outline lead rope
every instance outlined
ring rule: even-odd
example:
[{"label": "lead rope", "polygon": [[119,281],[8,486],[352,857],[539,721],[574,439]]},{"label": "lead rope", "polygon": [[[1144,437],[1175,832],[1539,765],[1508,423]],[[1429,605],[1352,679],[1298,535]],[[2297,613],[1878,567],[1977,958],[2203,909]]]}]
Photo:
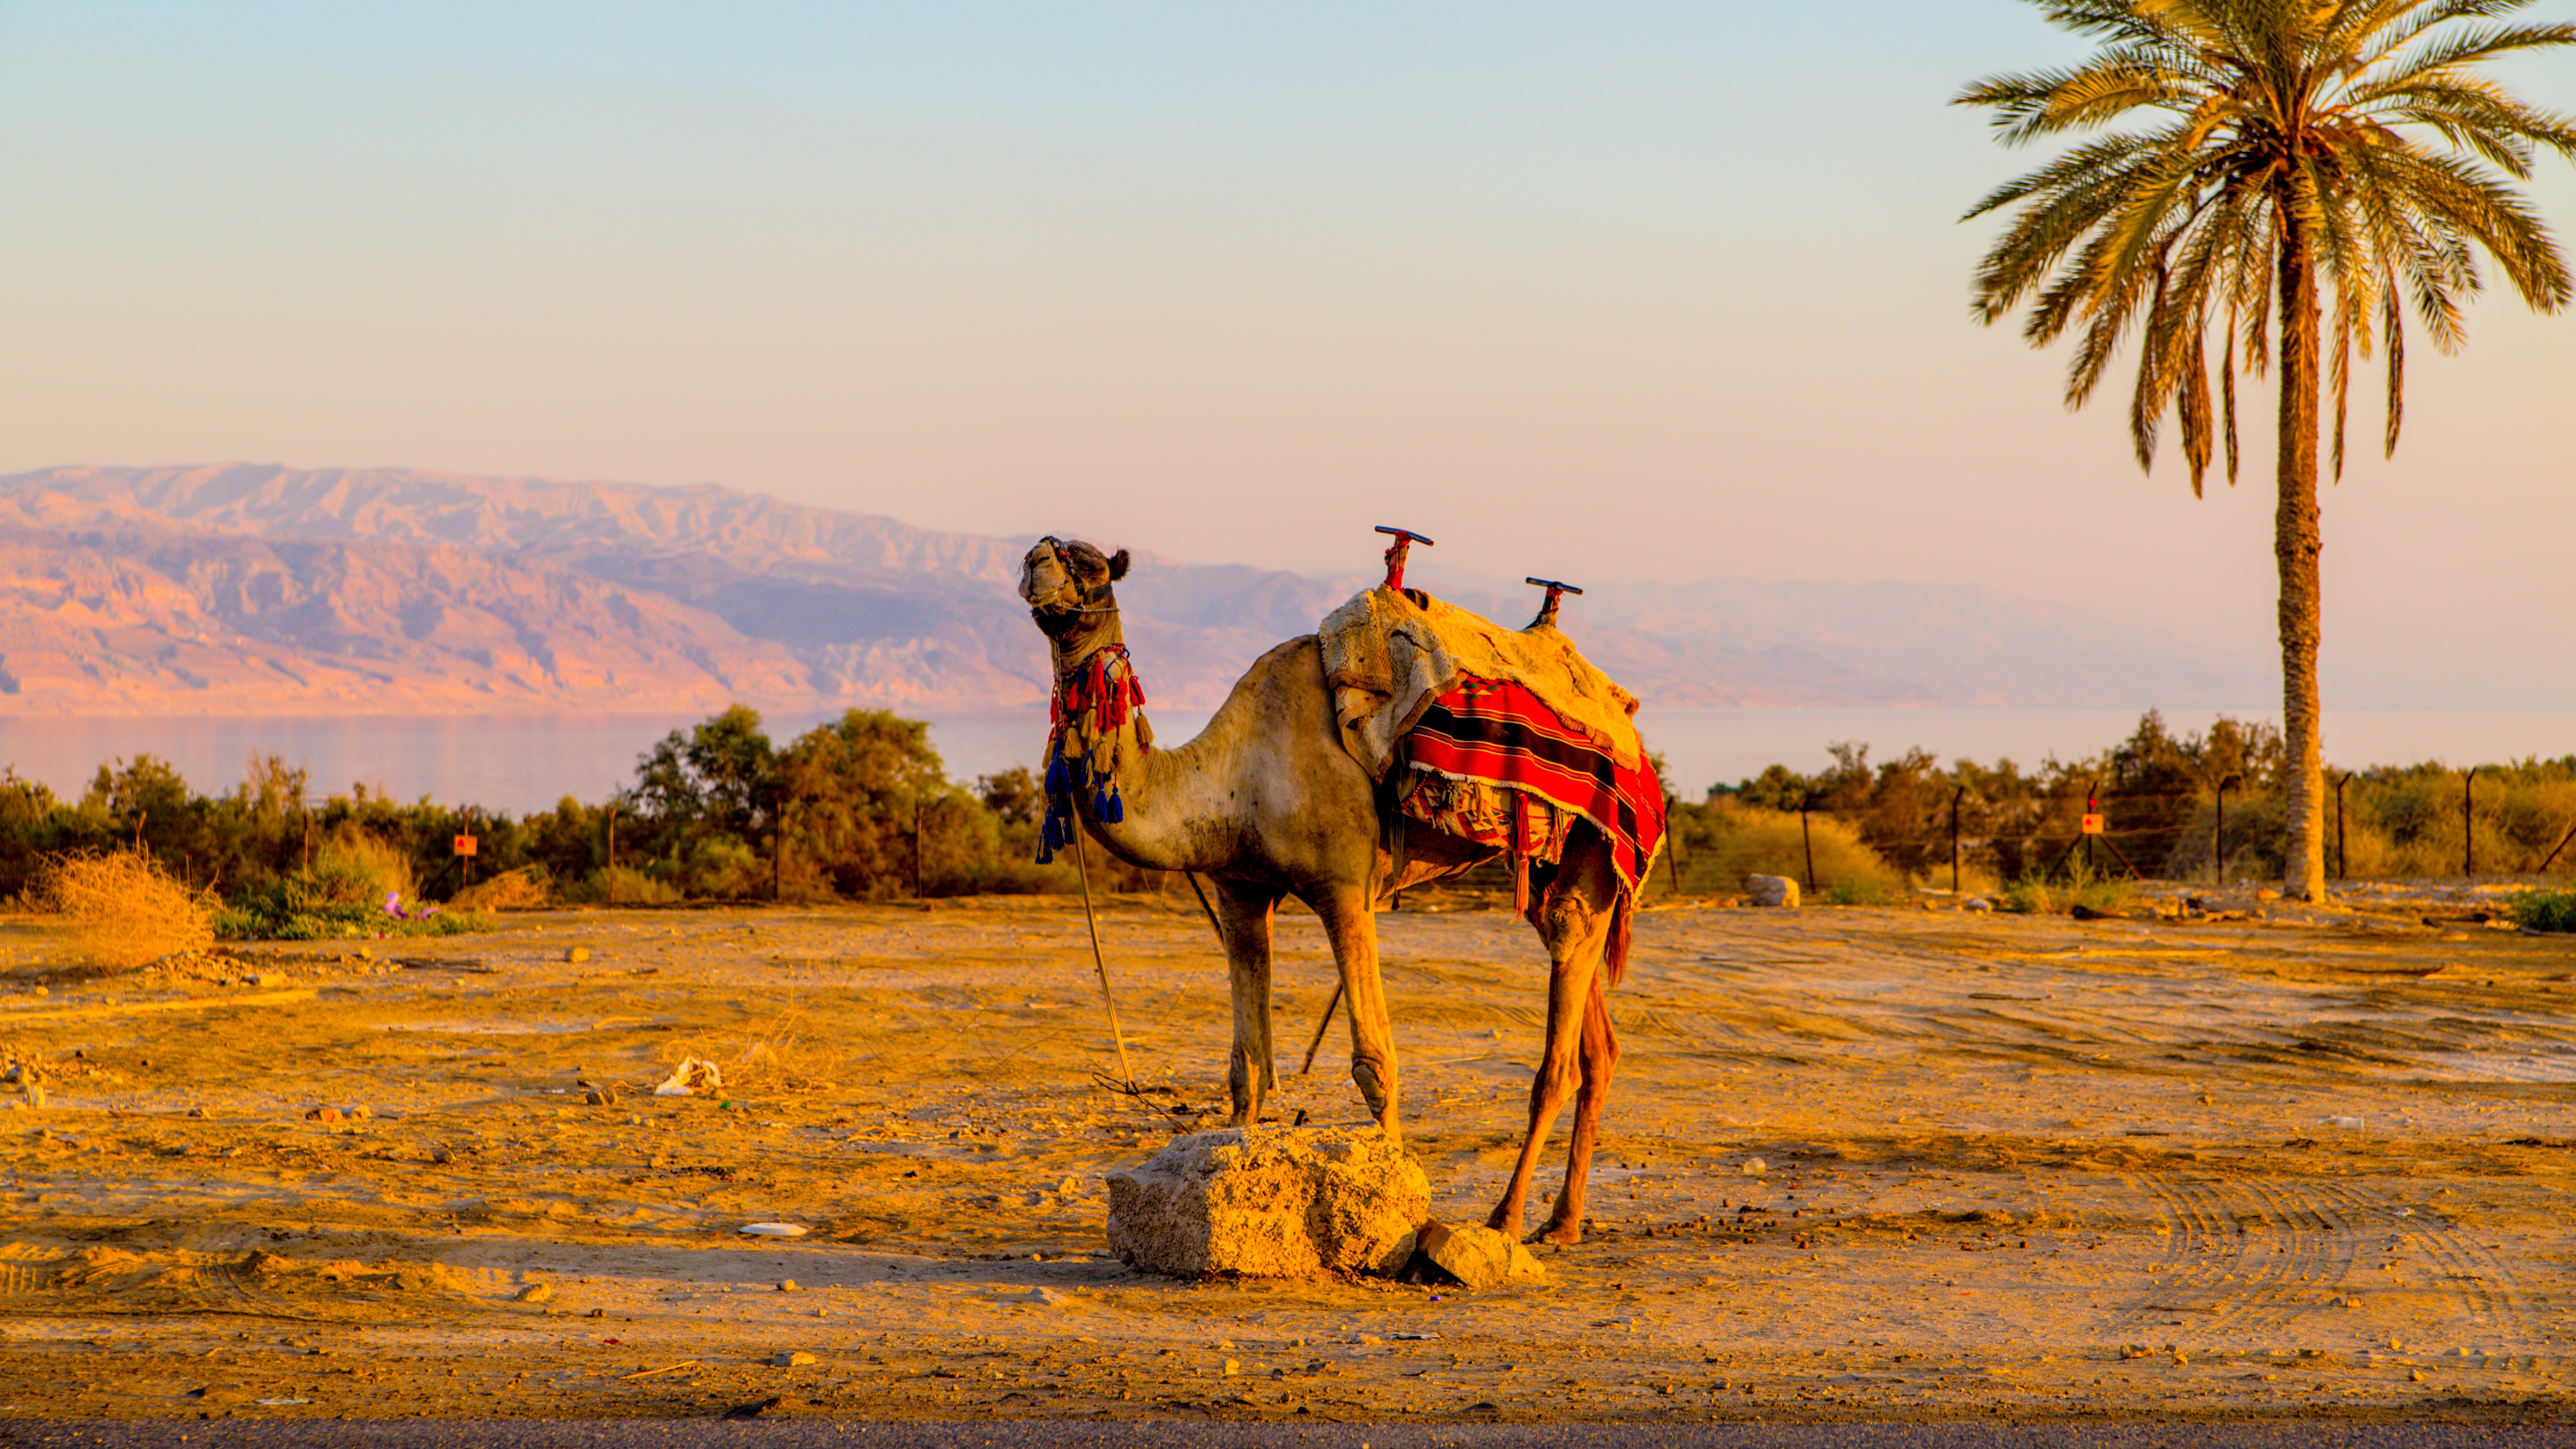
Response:
[{"label": "lead rope", "polygon": [[1106,970],[1087,873],[1087,857],[1082,842],[1083,830],[1078,817],[1071,832],[1090,940],[1125,1090],[1131,1096],[1141,1094],[1129,1064],[1115,1007],[1109,975]]}]

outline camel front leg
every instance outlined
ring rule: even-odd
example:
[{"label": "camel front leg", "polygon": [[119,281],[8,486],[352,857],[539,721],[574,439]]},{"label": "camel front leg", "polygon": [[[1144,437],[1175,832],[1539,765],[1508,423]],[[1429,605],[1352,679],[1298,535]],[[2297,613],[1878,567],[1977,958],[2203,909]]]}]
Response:
[{"label": "camel front leg", "polygon": [[1364,888],[1352,887],[1323,891],[1310,900],[1321,919],[1333,949],[1349,1013],[1353,1047],[1351,1075],[1387,1136],[1400,1141],[1398,1068],[1379,969],[1372,898]]},{"label": "camel front leg", "polygon": [[1576,1098],[1575,1121],[1569,1144],[1565,1177],[1547,1225],[1539,1235],[1548,1241],[1568,1245],[1582,1241],[1585,1197],[1600,1118],[1610,1090],[1619,1051],[1607,1009],[1603,980],[1596,970],[1585,1013],[1581,1038],[1582,1081]]},{"label": "camel front leg", "polygon": [[1228,959],[1234,1030],[1229,1057],[1228,1080],[1232,1109],[1231,1126],[1247,1126],[1258,1122],[1266,1091],[1274,1087],[1271,1021],[1273,923],[1279,893],[1218,881],[1217,903]]},{"label": "camel front leg", "polygon": [[1575,1088],[1578,1069],[1577,1051],[1583,1029],[1587,998],[1597,995],[1596,973],[1597,953],[1581,953],[1551,961],[1546,1036],[1540,1065],[1532,1086],[1526,1137],[1505,1193],[1489,1219],[1489,1227],[1518,1237],[1537,1160],[1556,1119]]}]

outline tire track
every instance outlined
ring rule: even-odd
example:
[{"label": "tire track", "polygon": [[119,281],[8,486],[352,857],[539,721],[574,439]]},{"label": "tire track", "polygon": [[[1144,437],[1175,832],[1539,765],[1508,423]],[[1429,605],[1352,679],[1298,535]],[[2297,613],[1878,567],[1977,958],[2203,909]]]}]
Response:
[{"label": "tire track", "polygon": [[[2182,1328],[2186,1351],[2235,1352],[2276,1346],[2270,1342],[2316,1311],[2341,1300],[2358,1254],[2358,1239],[2342,1210],[2266,1183],[2237,1180],[2196,1181],[2155,1174],[2140,1180],[2175,1226],[2173,1239],[2164,1257],[2169,1279],[2141,1297],[2123,1316],[2123,1328]],[[2177,1326],[2173,1313],[2189,1315]]]},{"label": "tire track", "polygon": [[2427,1207],[2404,1207],[2379,1194],[2345,1184],[2319,1184],[2321,1192],[2340,1199],[2354,1216],[2368,1221],[2378,1233],[2394,1236],[2436,1274],[2435,1285],[2454,1306],[2450,1316],[2493,1344],[2486,1352],[2491,1356],[2531,1355],[2530,1340],[2516,1297],[2519,1285],[2505,1265],[2488,1250],[2463,1238],[2437,1210]]}]

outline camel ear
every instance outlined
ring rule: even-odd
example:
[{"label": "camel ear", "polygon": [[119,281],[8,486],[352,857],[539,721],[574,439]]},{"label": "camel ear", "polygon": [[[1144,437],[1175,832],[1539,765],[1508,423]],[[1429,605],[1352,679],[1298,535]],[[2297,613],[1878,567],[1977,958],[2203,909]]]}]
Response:
[{"label": "camel ear", "polygon": [[1112,555],[1108,564],[1109,578],[1113,583],[1125,578],[1131,563],[1129,551],[1123,548]]}]

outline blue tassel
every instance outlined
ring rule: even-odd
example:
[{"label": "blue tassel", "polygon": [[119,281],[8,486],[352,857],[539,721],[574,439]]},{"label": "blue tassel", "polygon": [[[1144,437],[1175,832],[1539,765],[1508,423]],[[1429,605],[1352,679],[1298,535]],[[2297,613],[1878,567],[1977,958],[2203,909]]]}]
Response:
[{"label": "blue tassel", "polygon": [[1115,824],[1123,822],[1123,799],[1114,786],[1107,792],[1105,808],[1100,809],[1100,818],[1106,823]]}]

